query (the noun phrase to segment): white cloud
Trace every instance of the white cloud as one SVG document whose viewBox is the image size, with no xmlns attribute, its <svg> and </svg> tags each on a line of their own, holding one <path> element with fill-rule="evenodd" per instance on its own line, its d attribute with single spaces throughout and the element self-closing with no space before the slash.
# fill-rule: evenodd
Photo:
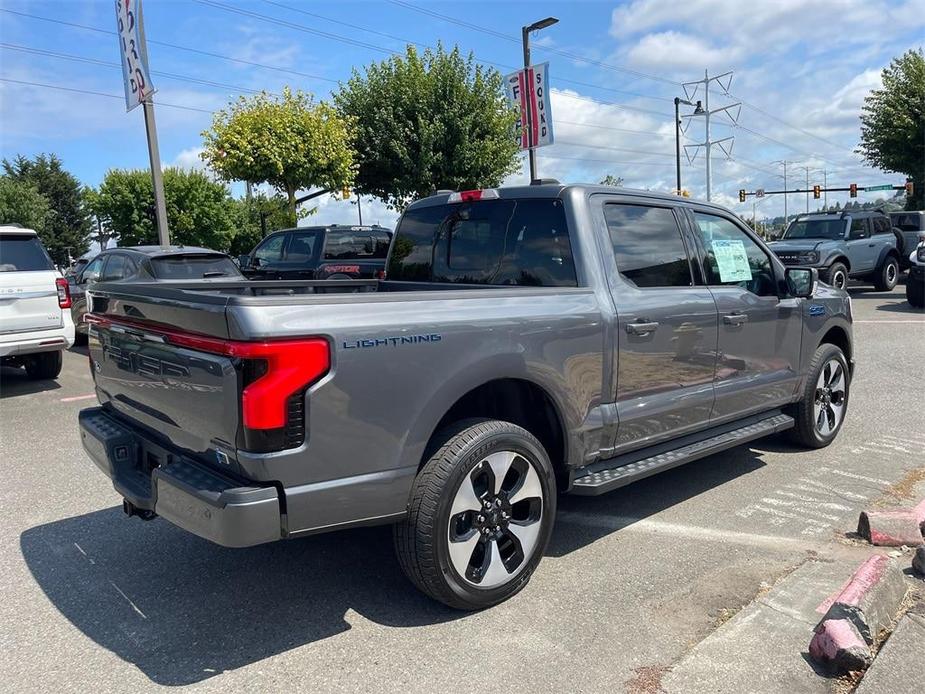
<svg viewBox="0 0 925 694">
<path fill-rule="evenodd" d="M 325 195 L 305 203 L 304 208 L 317 208 L 314 213 L 299 221 L 300 226 L 312 226 L 317 225 L 340 224 L 352 225 L 359 224 L 359 217 L 357 207 L 357 197 L 353 194 L 349 200 L 339 200 L 330 195 Z M 367 225 L 378 224 L 391 229 L 395 228 L 399 214 L 393 210 L 389 210 L 383 202 L 377 199 L 364 196 L 360 201 L 363 224 Z"/>
<path fill-rule="evenodd" d="M 201 154 L 204 150 L 202 146 L 183 149 L 174 159 L 170 166 L 172 166 L 184 169 L 206 171 L 207 167 L 205 163 L 201 158 Z"/>
<path fill-rule="evenodd" d="M 678 69 L 689 70 L 694 66 L 718 69 L 724 69 L 733 64 L 743 55 L 742 49 L 734 45 L 714 46 L 703 39 L 696 36 L 675 31 L 667 31 L 658 33 L 647 34 L 628 50 L 626 55 L 630 63 L 636 67 L 673 71 Z"/>
</svg>

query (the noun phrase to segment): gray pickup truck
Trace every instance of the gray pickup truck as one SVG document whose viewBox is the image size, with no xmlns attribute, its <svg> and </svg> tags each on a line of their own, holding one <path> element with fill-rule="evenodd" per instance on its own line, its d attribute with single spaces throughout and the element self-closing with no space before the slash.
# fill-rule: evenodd
<svg viewBox="0 0 925 694">
<path fill-rule="evenodd" d="M 891 291 L 897 283 L 901 262 L 898 244 L 901 238 L 891 225 L 890 217 L 879 211 L 846 211 L 840 212 L 800 215 L 790 223 L 780 240 L 767 244 L 785 265 L 794 265 L 817 268 L 823 281 L 839 289 L 846 287 L 849 278 L 869 279 L 879 291 Z"/>
<path fill-rule="evenodd" d="M 851 302 L 845 292 L 816 282 L 815 269 L 785 268 L 742 221 L 723 207 L 669 196 L 607 187 L 546 184 L 439 194 L 410 205 L 400 220 L 383 280 L 95 284 L 91 293 L 89 356 L 100 405 L 80 412 L 82 445 L 97 466 L 111 478 L 129 516 L 160 517 L 221 545 L 239 547 L 360 525 L 392 523 L 399 562 L 410 580 L 427 594 L 453 607 L 473 610 L 498 603 L 524 587 L 543 555 L 555 518 L 557 491 L 592 496 L 787 428 L 805 447 L 827 446 L 845 419 L 853 365 Z"/>
</svg>

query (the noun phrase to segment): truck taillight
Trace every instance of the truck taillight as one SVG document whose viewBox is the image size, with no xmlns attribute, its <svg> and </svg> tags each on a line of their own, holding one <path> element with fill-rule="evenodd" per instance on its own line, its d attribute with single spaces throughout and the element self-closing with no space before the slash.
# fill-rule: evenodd
<svg viewBox="0 0 925 694">
<path fill-rule="evenodd" d="M 59 307 L 63 309 L 72 307 L 72 301 L 67 280 L 63 278 L 57 278 L 55 279 Z"/>
<path fill-rule="evenodd" d="M 451 204 L 463 202 L 473 202 L 482 200 L 499 199 L 499 192 L 495 189 L 470 190 L 455 192 L 450 194 L 447 199 L 447 203 Z"/>
<path fill-rule="evenodd" d="M 241 397 L 243 425 L 249 429 L 262 430 L 281 429 L 287 425 L 287 413 L 290 396 L 302 391 L 316 382 L 327 373 L 330 367 L 330 349 L 327 340 L 320 338 L 253 342 L 233 341 L 189 334 L 171 332 L 164 335 L 171 344 L 257 362 L 256 369 L 252 369 L 253 376 L 243 389 Z"/>
</svg>

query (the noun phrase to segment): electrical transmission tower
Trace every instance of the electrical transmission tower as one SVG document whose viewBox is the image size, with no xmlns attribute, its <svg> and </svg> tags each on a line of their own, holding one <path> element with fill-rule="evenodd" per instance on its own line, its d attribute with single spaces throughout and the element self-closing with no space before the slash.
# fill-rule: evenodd
<svg viewBox="0 0 925 694">
<path fill-rule="evenodd" d="M 700 147 L 704 147 L 706 154 L 706 195 L 707 201 L 711 200 L 712 169 L 711 162 L 711 147 L 717 144 L 727 157 L 731 156 L 734 140 L 732 136 L 716 140 L 711 140 L 710 124 L 712 115 L 723 112 L 736 126 L 741 109 L 741 103 L 731 104 L 711 110 L 709 101 L 710 83 L 715 81 L 720 87 L 724 95 L 728 97 L 733 73 L 729 72 L 713 77 L 705 70 L 705 79 L 683 83 L 682 85 L 688 100 L 693 101 L 702 85 L 704 90 L 703 107 L 692 114 L 683 116 L 683 118 L 691 118 L 703 116 L 705 120 L 705 137 L 702 143 L 690 145 L 685 145 L 685 153 L 690 164 L 695 159 Z M 693 156 L 689 153 L 692 148 L 694 152 Z M 734 116 L 731 109 L 736 109 Z M 728 143 L 728 147 L 723 143 Z"/>
</svg>

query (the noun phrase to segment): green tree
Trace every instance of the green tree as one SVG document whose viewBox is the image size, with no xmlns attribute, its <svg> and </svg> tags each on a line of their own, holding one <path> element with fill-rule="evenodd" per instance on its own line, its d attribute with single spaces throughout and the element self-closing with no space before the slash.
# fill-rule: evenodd
<svg viewBox="0 0 925 694">
<path fill-rule="evenodd" d="M 225 185 L 211 179 L 200 171 L 172 168 L 166 168 L 164 172 L 164 188 L 171 243 L 202 246 L 218 250 L 228 250 L 238 232 L 241 216 Z M 112 234 L 117 235 L 122 246 L 157 244 L 153 189 L 149 170 L 125 170 L 115 169 L 107 172 L 92 202 L 95 214 Z"/>
<path fill-rule="evenodd" d="M 242 97 L 214 115 L 211 129 L 202 133 L 204 144 L 203 160 L 225 181 L 239 180 L 272 185 L 287 196 L 291 224 L 295 225 L 297 204 L 313 196 L 296 199 L 296 192 L 301 189 L 322 188 L 321 193 L 339 191 L 351 185 L 355 173 L 354 154 L 351 144 L 351 119 L 340 116 L 333 107 L 322 102 L 315 104 L 311 96 L 299 91 L 293 92 L 287 87 L 280 98 L 263 93 L 249 97 Z"/>
<path fill-rule="evenodd" d="M 47 199 L 39 193 L 37 188 L 31 183 L 16 180 L 8 175 L 0 175 L 0 224 L 17 224 L 36 231 L 44 237 L 44 233 L 46 222 L 50 214 L 50 207 Z"/>
<path fill-rule="evenodd" d="M 914 181 L 914 194 L 906 200 L 906 210 L 925 209 L 925 56 L 921 49 L 908 51 L 882 71 L 882 88 L 872 90 L 865 99 L 861 115 L 861 143 L 858 150 L 868 162 L 879 168 L 904 174 Z"/>
<path fill-rule="evenodd" d="M 84 253 L 88 247 L 87 237 L 91 230 L 90 221 L 84 204 L 82 187 L 77 179 L 63 168 L 61 160 L 55 155 L 38 154 L 33 160 L 18 154 L 12 161 L 4 159 L 2 163 L 5 174 L 18 181 L 32 184 L 49 203 L 50 211 L 40 235 L 45 247 L 54 260 L 60 264 L 67 263 L 69 251 L 75 257 Z"/>
<path fill-rule="evenodd" d="M 235 201 L 236 214 L 238 215 L 238 231 L 231 242 L 230 253 L 235 256 L 248 253 L 256 246 L 265 235 L 273 231 L 291 226 L 288 204 L 287 198 L 280 195 L 269 196 L 263 193 L 259 192 L 253 195 L 250 200 L 243 198 Z"/>
<path fill-rule="evenodd" d="M 617 177 L 609 174 L 600 181 L 601 185 L 620 187 L 624 186 L 624 181 L 623 177 Z"/>
<path fill-rule="evenodd" d="M 409 45 L 405 54 L 366 67 L 362 76 L 357 70 L 333 97 L 342 115 L 356 120 L 356 146 L 359 168 L 355 187 L 358 193 L 378 197 L 393 208 L 401 209 L 413 199 L 429 195 L 436 189 L 472 189 L 499 185 L 504 177 L 518 169 L 518 145 L 513 136 L 517 117 L 502 94 L 502 79 L 498 71 L 475 64 L 472 54 L 463 59 L 457 47 L 447 53 L 442 46 L 419 53 Z"/>
</svg>

